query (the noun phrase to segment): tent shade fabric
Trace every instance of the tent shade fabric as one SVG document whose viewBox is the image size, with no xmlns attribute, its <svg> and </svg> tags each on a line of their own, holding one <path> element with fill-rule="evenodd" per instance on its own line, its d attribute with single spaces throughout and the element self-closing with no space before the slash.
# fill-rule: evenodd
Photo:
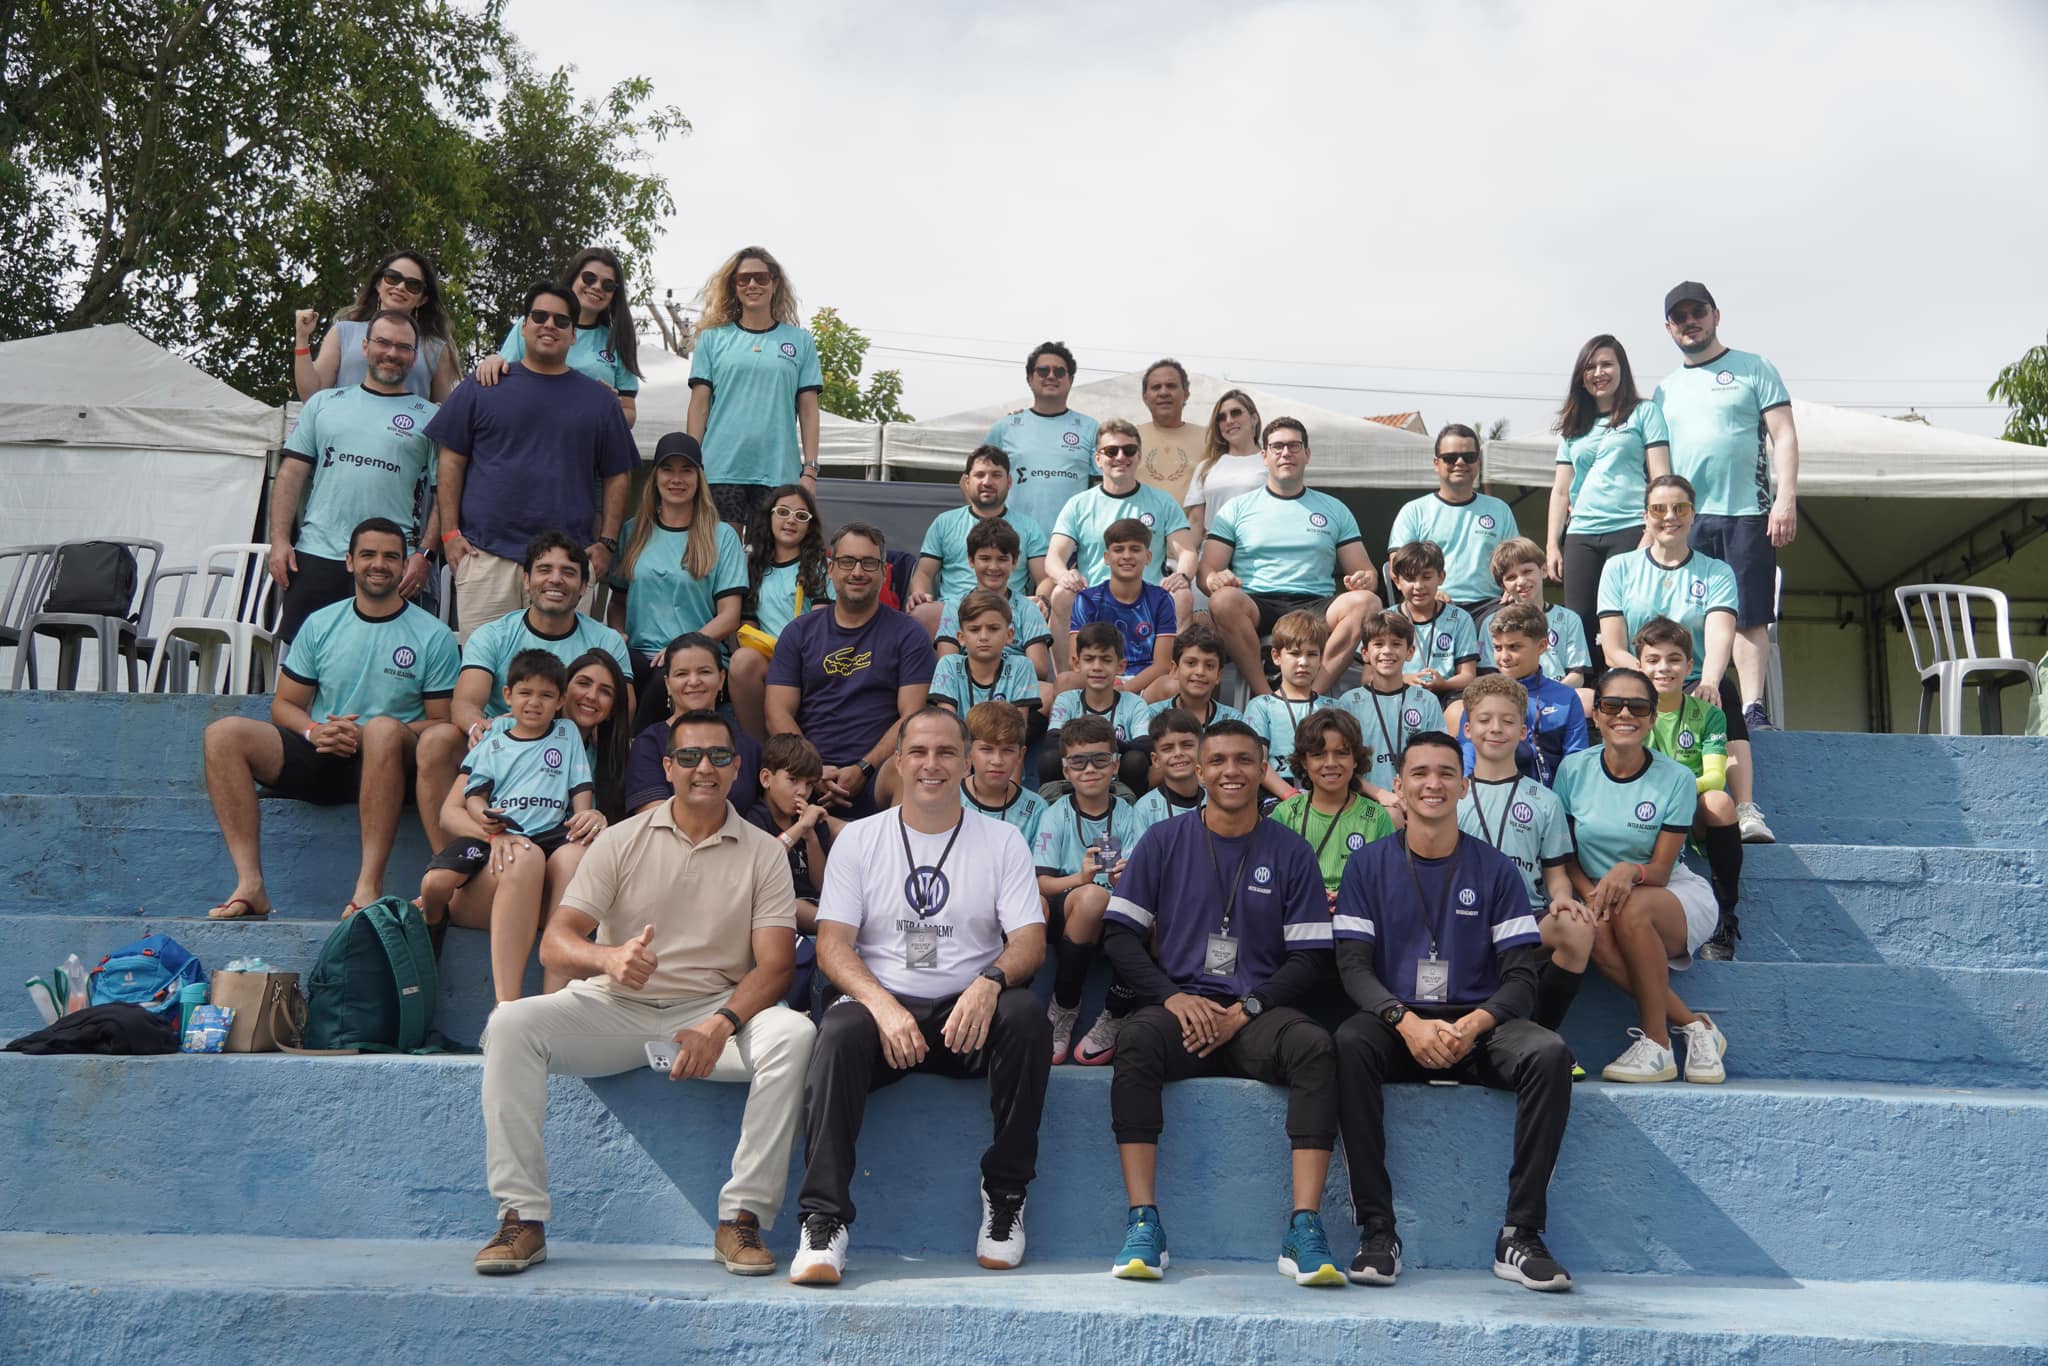
<svg viewBox="0 0 2048 1366">
<path fill-rule="evenodd" d="M 243 394 L 124 325 L 115 324 L 0 343 L 0 445 L 55 444 L 71 446 L 196 451 L 261 459 L 280 439 L 279 411 Z"/>
<path fill-rule="evenodd" d="M 649 347 L 641 351 L 642 383 L 636 399 L 635 441 L 643 461 L 651 461 L 661 435 L 686 429 L 691 392 L 688 385 L 690 361 L 664 349 Z M 845 418 L 820 410 L 819 462 L 827 469 L 873 474 L 880 469 L 882 426 Z"/>
</svg>

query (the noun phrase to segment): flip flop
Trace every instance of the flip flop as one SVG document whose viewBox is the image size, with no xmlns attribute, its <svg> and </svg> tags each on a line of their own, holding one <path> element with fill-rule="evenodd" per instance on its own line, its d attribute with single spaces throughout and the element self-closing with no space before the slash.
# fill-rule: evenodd
<svg viewBox="0 0 2048 1366">
<path fill-rule="evenodd" d="M 350 917 L 362 909 L 361 905 L 353 901 L 348 901 L 340 918 L 345 919 Z"/>
<path fill-rule="evenodd" d="M 214 920 L 267 920 L 272 913 L 271 910 L 256 911 L 251 902 L 244 898 L 235 897 L 208 910 L 207 918 Z M 245 909 L 239 911 L 233 909 L 238 906 Z"/>
</svg>

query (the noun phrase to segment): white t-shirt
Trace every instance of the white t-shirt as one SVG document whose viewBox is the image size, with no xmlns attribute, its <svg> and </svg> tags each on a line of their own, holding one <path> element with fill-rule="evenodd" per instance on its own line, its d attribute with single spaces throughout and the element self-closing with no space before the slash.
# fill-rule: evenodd
<svg viewBox="0 0 2048 1366">
<path fill-rule="evenodd" d="M 1234 498 L 1265 485 L 1268 473 L 1262 457 L 1256 453 L 1240 456 L 1225 453 L 1204 473 L 1197 473 L 1192 477 L 1183 501 L 1184 507 L 1202 506 L 1204 511 L 1204 529 L 1212 528 L 1221 509 Z"/>
<path fill-rule="evenodd" d="M 1005 934 L 1043 923 L 1031 854 L 1021 833 L 1008 823 L 963 809 L 958 830 L 929 835 L 906 826 L 898 809 L 852 822 L 834 839 L 819 902 L 818 918 L 856 927 L 856 953 L 882 986 L 895 995 L 922 1000 L 945 999 L 965 990 L 1001 953 Z M 912 905 L 913 888 L 925 901 L 926 915 Z M 918 870 L 915 877 L 904 850 L 905 835 Z"/>
</svg>

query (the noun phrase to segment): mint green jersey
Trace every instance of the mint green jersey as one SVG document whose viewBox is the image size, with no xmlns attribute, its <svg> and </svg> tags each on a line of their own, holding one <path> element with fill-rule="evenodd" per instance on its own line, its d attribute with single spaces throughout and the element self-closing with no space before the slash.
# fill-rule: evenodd
<svg viewBox="0 0 2048 1366">
<path fill-rule="evenodd" d="M 968 657 L 962 652 L 938 657 L 928 694 L 931 701 L 950 700 L 962 716 L 980 703 L 995 700 L 1008 701 L 1021 708 L 1035 708 L 1042 705 L 1039 681 L 1033 666 L 1025 656 L 1005 652 L 1001 657 L 996 679 L 990 684 L 976 683 L 970 670 Z"/>
<path fill-rule="evenodd" d="M 1157 584 L 1163 577 L 1162 569 L 1172 557 L 1166 538 L 1190 527 L 1183 509 L 1168 493 L 1140 481 L 1127 495 L 1110 494 L 1099 484 L 1073 495 L 1060 511 L 1051 534 L 1068 538 L 1076 546 L 1068 564 L 1091 585 L 1105 582 L 1109 576 L 1104 535 L 1111 524 L 1124 518 L 1135 518 L 1152 531 L 1151 559 L 1143 578 Z"/>
<path fill-rule="evenodd" d="M 802 455 L 796 399 L 804 392 L 823 393 L 822 369 L 810 332 L 783 322 L 761 332 L 752 332 L 735 322 L 701 330 L 692 357 L 689 386 L 711 390 L 711 408 L 703 438 L 704 476 L 715 484 L 777 485 L 796 481 L 801 472 Z"/>
<path fill-rule="evenodd" d="M 971 508 L 965 505 L 943 512 L 931 520 L 919 553 L 939 563 L 933 594 L 942 601 L 954 603 L 979 586 L 966 547 L 967 538 L 979 519 Z M 1018 535 L 1022 551 L 1009 583 L 1013 594 L 1028 595 L 1035 587 L 1028 568 L 1030 560 L 1043 558 L 1048 548 L 1048 534 L 1035 518 L 1015 507 L 1006 507 L 1000 515 Z"/>
<path fill-rule="evenodd" d="M 1288 699 L 1275 692 L 1253 697 L 1248 701 L 1242 719 L 1266 742 L 1268 762 L 1280 777 L 1298 787 L 1306 786 L 1306 778 L 1293 772 L 1292 757 L 1296 729 L 1313 712 L 1333 704 L 1332 697 L 1315 693 L 1307 700 Z"/>
<path fill-rule="evenodd" d="M 1099 818 L 1084 817 L 1068 795 L 1052 803 L 1041 816 L 1037 835 L 1032 845 L 1034 863 L 1038 869 L 1064 876 L 1080 872 L 1088 848 L 1095 847 L 1102 870 L 1094 880 L 1098 886 L 1110 888 L 1109 868 L 1129 857 L 1140 833 L 1130 804 L 1112 795 L 1110 812 Z"/>
<path fill-rule="evenodd" d="M 425 717 L 425 700 L 451 697 L 460 667 L 460 653 L 454 634 L 432 614 L 409 603 L 387 618 L 364 617 L 352 597 L 312 612 L 291 644 L 281 667 L 283 674 L 316 689 L 307 710 L 316 723 L 334 716 L 357 716 L 359 724 L 386 715 L 409 725 Z"/>
<path fill-rule="evenodd" d="M 1232 546 L 1230 567 L 1248 593 L 1332 597 L 1341 591 L 1338 552 L 1349 544 L 1362 544 L 1362 536 L 1351 511 L 1335 498 L 1311 488 L 1285 498 L 1265 486 L 1229 501 L 1208 529 L 1207 538 Z"/>
<path fill-rule="evenodd" d="M 1563 864 L 1575 852 L 1566 810 L 1554 794 L 1533 778 L 1519 777 L 1497 781 L 1472 778 L 1467 794 L 1458 804 L 1459 829 L 1496 847 L 1514 863 L 1528 890 L 1534 915 L 1540 920 L 1548 912 L 1549 898 L 1544 879 L 1546 869 Z"/>
<path fill-rule="evenodd" d="M 1576 438 L 1560 437 L 1556 464 L 1571 467 L 1569 532 L 1581 535 L 1598 535 L 1635 528 L 1643 522 L 1648 480 L 1648 449 L 1661 445 L 1669 451 L 1670 439 L 1662 412 L 1655 401 L 1639 401 L 1618 427 L 1606 416 L 1598 418 L 1585 434 Z"/>
<path fill-rule="evenodd" d="M 1470 614 L 1453 603 L 1442 605 L 1434 616 L 1426 621 L 1412 621 L 1417 638 L 1404 671 L 1413 674 L 1425 669 L 1433 669 L 1448 678 L 1467 660 L 1476 661 L 1480 655 L 1478 631 Z"/>
<path fill-rule="evenodd" d="M 657 523 L 632 564 L 629 579 L 623 556 L 607 579 L 613 589 L 625 590 L 625 633 L 630 648 L 642 656 L 657 654 L 677 635 L 700 630 L 716 615 L 720 599 L 746 596 L 750 578 L 739 534 L 726 522 L 716 522 L 717 555 L 711 574 L 702 580 L 691 576 L 685 568 L 690 532 Z M 621 546 L 631 546 L 636 519 L 629 519 L 620 533 Z"/>
<path fill-rule="evenodd" d="M 1043 814 L 1048 807 L 1047 801 L 1036 792 L 1013 780 L 1009 800 L 1001 807 L 984 806 L 971 795 L 966 782 L 961 785 L 962 808 L 975 811 L 1013 826 L 1021 833 L 1028 847 L 1035 842 Z"/>
<path fill-rule="evenodd" d="M 1098 428 L 1097 419 L 1070 409 L 1049 417 L 1027 408 L 999 418 L 986 434 L 985 443 L 999 447 L 1010 457 L 1013 482 L 1010 505 L 1044 528 L 1052 528 L 1067 500 L 1087 487 L 1095 473 L 1094 452 Z"/>
<path fill-rule="evenodd" d="M 1691 830 L 1698 802 L 1694 775 L 1681 764 L 1661 754 L 1648 753 L 1649 763 L 1634 778 L 1619 781 L 1605 770 L 1603 747 L 1584 750 L 1567 757 L 1560 766 L 1552 789 L 1570 817 L 1578 860 L 1583 871 L 1596 882 L 1618 862 L 1647 863 L 1659 836 L 1666 831 L 1685 834 Z"/>
<path fill-rule="evenodd" d="M 1676 566 L 1666 567 L 1655 561 L 1649 548 L 1608 560 L 1602 572 L 1597 598 L 1599 617 L 1621 616 L 1630 646 L 1638 629 L 1653 617 L 1664 616 L 1686 627 L 1693 639 L 1693 660 L 1688 682 L 1699 680 L 1705 652 L 1705 622 L 1715 612 L 1737 613 L 1737 591 L 1734 573 L 1725 562 L 1694 550 Z"/>
<path fill-rule="evenodd" d="M 593 779 L 581 736 L 574 724 L 558 717 L 540 737 L 516 737 L 509 729 L 489 731 L 468 753 L 461 764 L 465 796 L 484 795 L 492 808 L 505 811 L 521 834 L 539 835 L 565 822 L 575 795 L 592 789 Z"/>
<path fill-rule="evenodd" d="M 569 632 L 559 637 L 542 636 L 531 628 L 525 610 L 515 610 L 476 629 L 462 649 L 462 670 L 480 669 L 492 678 L 484 708 L 485 719 L 495 718 L 508 710 L 502 696 L 506 672 L 512 658 L 525 649 L 542 649 L 554 654 L 567 665 L 590 649 L 602 649 L 613 656 L 630 682 L 635 670 L 624 637 L 603 623 L 578 612 Z"/>
<path fill-rule="evenodd" d="M 386 396 L 358 386 L 321 390 L 306 402 L 283 448 L 284 457 L 305 461 L 312 469 L 295 548 L 301 553 L 332 560 L 345 559 L 354 527 L 372 517 L 387 517 L 406 530 L 407 551 L 418 552 L 430 491 L 437 473 L 438 446 L 423 433 L 439 406 L 408 392 Z"/>
<path fill-rule="evenodd" d="M 1539 661 L 1539 670 L 1546 677 L 1560 679 L 1573 670 L 1590 670 L 1590 656 L 1583 624 L 1577 613 L 1560 604 L 1546 606 L 1546 619 L 1548 627 L 1547 645 Z M 1480 666 L 1483 670 L 1497 669 L 1489 629 L 1490 620 L 1476 623 L 1480 650 Z"/>
<path fill-rule="evenodd" d="M 578 326 L 566 360 L 569 368 L 608 386 L 618 393 L 629 395 L 636 394 L 640 384 L 639 377 L 625 366 L 611 345 L 609 324 L 600 323 L 592 326 Z M 523 361 L 525 354 L 522 328 L 515 324 L 500 347 L 499 355 L 508 362 Z"/>
<path fill-rule="evenodd" d="M 1364 776 L 1366 781 L 1383 791 L 1392 791 L 1398 756 L 1415 734 L 1445 728 L 1441 703 L 1428 689 L 1406 684 L 1398 692 L 1382 693 L 1369 686 L 1356 687 L 1338 697 L 1335 704 L 1350 713 L 1359 723 L 1365 743 L 1372 753 L 1372 761 Z"/>
<path fill-rule="evenodd" d="M 1685 365 L 1667 376 L 1654 395 L 1669 433 L 1673 471 L 1694 484 L 1699 514 L 1721 516 L 1761 516 L 1769 512 L 1772 499 L 1769 437 L 1763 414 L 1792 402 L 1776 367 L 1762 356 L 1730 349 L 1702 363 Z"/>
<path fill-rule="evenodd" d="M 1035 600 L 1027 594 L 1013 589 L 1009 598 L 1012 614 L 1013 639 L 1006 649 L 1006 654 L 1028 660 L 1028 648 L 1035 644 L 1051 644 L 1052 634 Z M 941 616 L 933 644 L 946 643 L 960 646 L 958 614 L 961 599 L 948 600 Z"/>
<path fill-rule="evenodd" d="M 1073 689 L 1058 693 L 1048 717 L 1048 731 L 1058 731 L 1069 721 L 1083 715 L 1100 715 L 1111 722 L 1119 750 L 1146 735 L 1151 708 L 1138 693 L 1118 691 L 1113 705 L 1105 712 L 1092 712 L 1087 707 L 1082 690 Z"/>
<path fill-rule="evenodd" d="M 1138 840 L 1155 825 L 1186 811 L 1199 809 L 1206 802 L 1206 792 L 1199 788 L 1193 798 L 1183 798 L 1163 784 L 1143 793 L 1132 806 L 1134 823 Z"/>
<path fill-rule="evenodd" d="M 1389 536 L 1389 550 L 1416 542 L 1434 542 L 1444 554 L 1446 565 L 1444 590 L 1455 603 L 1474 603 L 1499 596 L 1500 589 L 1489 568 L 1492 552 L 1499 544 L 1520 534 L 1512 509 L 1501 499 L 1481 493 L 1462 505 L 1449 502 L 1436 492 L 1406 503 L 1397 514 Z"/>
</svg>

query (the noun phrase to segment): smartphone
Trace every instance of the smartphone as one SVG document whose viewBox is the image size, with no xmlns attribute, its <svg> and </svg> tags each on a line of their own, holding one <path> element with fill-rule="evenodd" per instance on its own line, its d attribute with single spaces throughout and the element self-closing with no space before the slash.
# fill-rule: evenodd
<svg viewBox="0 0 2048 1366">
<path fill-rule="evenodd" d="M 672 1041 L 650 1041 L 644 1046 L 649 1068 L 664 1075 L 671 1074 L 678 1055 L 678 1049 Z"/>
<path fill-rule="evenodd" d="M 520 822 L 509 814 L 506 810 L 498 808 L 486 808 L 484 813 L 486 817 L 504 826 L 507 830 L 517 833 L 522 833 Z"/>
</svg>

